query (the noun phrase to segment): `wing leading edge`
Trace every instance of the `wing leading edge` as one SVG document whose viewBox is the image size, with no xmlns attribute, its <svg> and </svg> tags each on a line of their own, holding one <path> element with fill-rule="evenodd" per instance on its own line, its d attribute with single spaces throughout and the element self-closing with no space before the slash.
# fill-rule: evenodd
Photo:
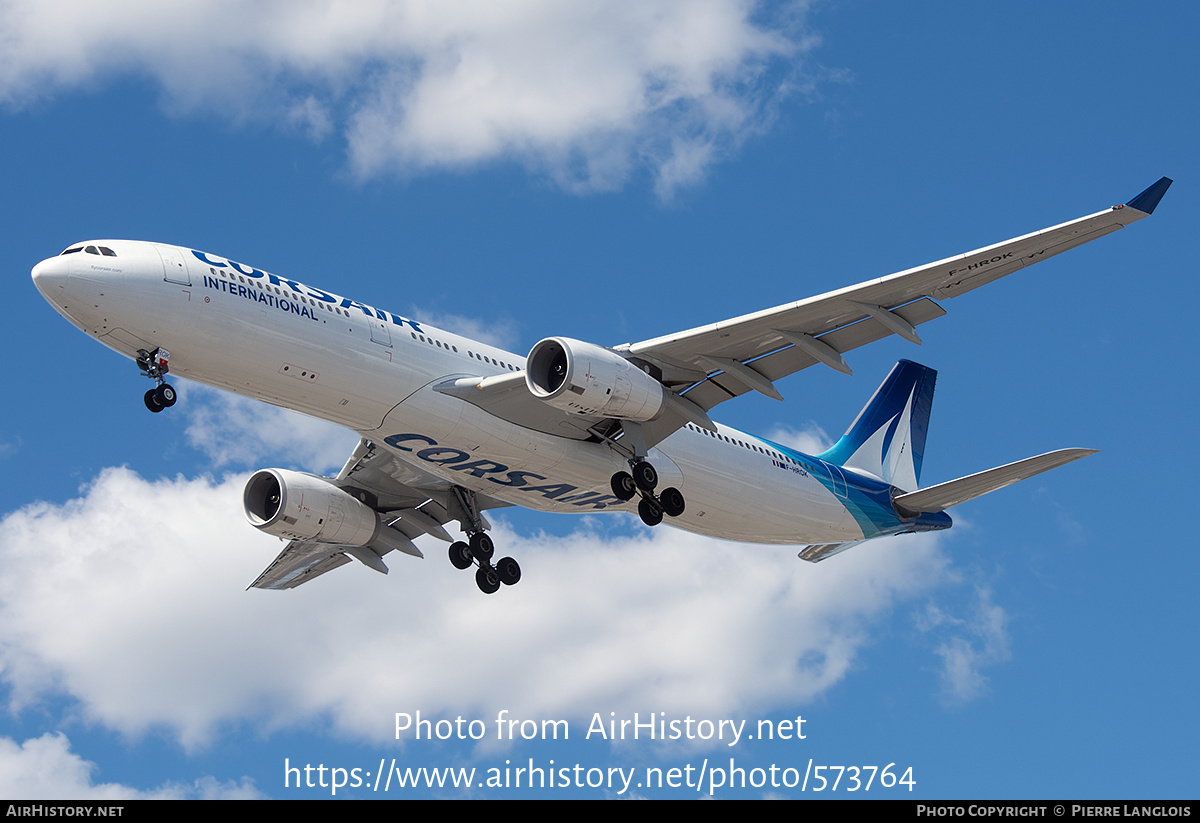
<svg viewBox="0 0 1200 823">
<path fill-rule="evenodd" d="M 953 298 L 1033 264 L 1103 236 L 1151 214 L 1173 181 L 1165 176 L 1125 204 L 980 249 L 811 298 L 674 334 L 616 348 L 662 370 L 664 382 L 675 382 L 675 390 L 705 412 L 724 400 L 755 390 L 779 399 L 774 381 L 820 362 L 847 374 L 851 371 L 841 354 L 894 333 L 920 344 L 915 327 L 946 313 L 934 300 Z"/>
</svg>

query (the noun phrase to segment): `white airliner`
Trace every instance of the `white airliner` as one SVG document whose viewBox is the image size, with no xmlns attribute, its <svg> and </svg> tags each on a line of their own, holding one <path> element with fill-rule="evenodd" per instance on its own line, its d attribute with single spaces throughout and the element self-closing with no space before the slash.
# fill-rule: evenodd
<svg viewBox="0 0 1200 823">
<path fill-rule="evenodd" d="M 662 521 L 696 533 L 746 542 L 805 545 L 799 556 L 815 563 L 871 537 L 950 528 L 945 509 L 1085 456 L 1091 449 L 1060 450 L 926 488 L 919 485 L 936 372 L 907 360 L 898 363 L 844 436 L 830 450 L 815 456 L 715 423 L 708 412 L 719 403 L 752 390 L 782 400 L 775 383 L 816 363 L 850 374 L 842 353 L 892 334 L 920 344 L 915 327 L 946 313 L 938 304 L 1152 214 L 1172 181 L 1164 177 L 1127 203 L 1005 242 L 812 298 L 651 340 L 609 348 L 565 337 L 545 338 L 521 356 L 213 254 L 151 242 L 102 240 L 79 243 L 33 267 L 32 278 L 43 296 L 74 325 L 137 363 L 155 385 L 143 399 L 157 413 L 177 402 L 168 372 L 349 427 L 363 438 L 335 478 L 267 468 L 252 475 L 244 490 L 245 515 L 256 528 L 290 541 L 251 587 L 292 588 L 353 560 L 386 574 L 383 556 L 394 550 L 421 557 L 412 539 L 426 533 L 450 543 L 450 560 L 460 570 L 476 566 L 476 583 L 486 594 L 519 581 L 521 568 L 510 556 L 494 561 L 485 510 L 514 505 L 554 512 L 635 511 L 651 527 Z M 468 540 L 455 542 L 443 526 L 457 520 Z"/>
</svg>

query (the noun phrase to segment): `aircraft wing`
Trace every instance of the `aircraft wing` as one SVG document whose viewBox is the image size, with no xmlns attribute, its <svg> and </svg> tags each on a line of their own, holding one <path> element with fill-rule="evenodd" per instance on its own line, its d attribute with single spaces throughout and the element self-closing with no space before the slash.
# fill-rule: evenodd
<svg viewBox="0 0 1200 823">
<path fill-rule="evenodd" d="M 958 296 L 1018 270 L 1105 235 L 1151 214 L 1172 181 L 1164 177 L 1126 204 L 967 253 L 796 302 L 674 334 L 616 348 L 661 369 L 664 382 L 702 411 L 753 389 L 782 400 L 773 384 L 776 380 L 820 362 L 847 373 L 851 371 L 840 354 L 894 333 L 920 343 L 914 327 L 946 313 L 935 301 Z"/>
<path fill-rule="evenodd" d="M 613 349 L 642 364 L 669 389 L 667 407 L 658 418 L 639 426 L 647 448 L 655 445 L 689 422 L 713 429 L 706 412 L 721 402 L 753 390 L 781 400 L 775 381 L 820 362 L 850 374 L 842 353 L 895 333 L 919 344 L 915 327 L 947 313 L 936 301 L 956 297 L 1016 271 L 1114 231 L 1151 214 L 1172 182 L 1165 176 L 1126 204 L 980 249 L 800 301 L 639 343 L 619 345 Z M 450 376 L 433 388 L 464 400 L 518 425 L 573 439 L 620 436 L 619 421 L 568 413 L 544 403 L 526 388 L 524 371 L 491 376 Z"/>
<path fill-rule="evenodd" d="M 448 543 L 453 540 L 442 526 L 454 520 L 465 523 L 469 517 L 446 482 L 403 461 L 363 438 L 332 483 L 373 508 L 382 515 L 385 523 L 375 541 L 367 546 L 350 546 L 292 540 L 248 588 L 277 589 L 293 588 L 356 559 L 371 569 L 386 574 L 388 570 L 381 557 L 394 550 L 417 557 L 424 555 L 412 542 L 418 535 L 429 534 Z M 512 505 L 477 493 L 475 500 L 480 511 Z"/>
</svg>

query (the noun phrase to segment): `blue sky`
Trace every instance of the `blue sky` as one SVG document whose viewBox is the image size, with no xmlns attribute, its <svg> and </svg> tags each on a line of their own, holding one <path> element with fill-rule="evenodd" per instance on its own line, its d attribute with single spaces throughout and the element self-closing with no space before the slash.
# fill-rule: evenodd
<svg viewBox="0 0 1200 823">
<path fill-rule="evenodd" d="M 915 792 L 871 788 L 869 797 L 1195 797 L 1197 753 L 1194 491 L 1194 281 L 1188 239 L 1196 217 L 1195 8 L 1187 4 L 731 3 L 379 5 L 333 16 L 324 3 L 220 5 L 195 0 L 153 15 L 132 4 L 9 3 L 0 13 L 0 163 L 4 173 L 9 393 L 0 440 L 4 490 L 0 542 L 0 797 L 331 796 L 331 790 L 284 787 L 284 762 L 376 771 L 381 759 L 410 767 L 560 766 L 635 769 L 708 764 L 912 766 Z M 290 593 L 242 591 L 278 550 L 243 521 L 238 502 L 247 473 L 265 465 L 334 473 L 356 438 L 332 427 L 190 384 L 170 414 L 146 414 L 137 369 L 63 322 L 31 286 L 29 268 L 73 242 L 98 236 L 149 239 L 211 251 L 525 353 L 541 337 L 563 335 L 615 346 L 813 295 L 1016 236 L 1126 201 L 1163 174 L 1177 181 L 1152 219 L 951 302 L 917 348 L 896 337 L 852 353 L 853 378 L 817 367 L 780 382 L 786 403 L 746 396 L 717 409 L 722 423 L 807 446 L 840 435 L 898 357 L 940 370 L 923 478 L 929 484 L 1063 446 L 1097 447 L 1101 454 L 956 509 L 951 532 L 878 541 L 812 567 L 787 548 L 721 543 L 615 516 L 586 519 L 507 511 L 497 517 L 496 542 L 521 560 L 521 586 L 485 599 L 432 542 L 425 561 L 396 560 L 387 578 L 354 566 Z M 583 740 L 593 714 L 747 721 L 805 718 L 806 740 L 711 743 Z M 488 741 L 395 741 L 395 713 L 486 721 Z M 618 790 L 484 788 L 380 793 L 346 788 L 336 796 L 618 797 Z M 568 720 L 571 741 L 507 743 L 492 740 L 499 710 L 517 718 Z M 716 797 L 798 796 L 793 788 L 716 789 Z M 698 797 L 707 790 L 634 788 L 623 796 Z"/>
</svg>

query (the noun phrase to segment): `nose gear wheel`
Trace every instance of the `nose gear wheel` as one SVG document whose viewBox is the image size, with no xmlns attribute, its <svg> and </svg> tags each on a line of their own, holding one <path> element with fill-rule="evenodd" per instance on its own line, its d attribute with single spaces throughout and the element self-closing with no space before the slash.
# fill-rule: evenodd
<svg viewBox="0 0 1200 823">
<path fill-rule="evenodd" d="M 176 390 L 169 384 L 165 382 L 165 376 L 169 371 L 169 363 L 170 353 L 161 347 L 150 351 L 143 349 L 138 350 L 137 364 L 143 375 L 149 377 L 155 381 L 155 388 L 147 391 L 144 397 L 144 402 L 148 410 L 157 413 L 174 405 L 177 400 Z"/>
</svg>

